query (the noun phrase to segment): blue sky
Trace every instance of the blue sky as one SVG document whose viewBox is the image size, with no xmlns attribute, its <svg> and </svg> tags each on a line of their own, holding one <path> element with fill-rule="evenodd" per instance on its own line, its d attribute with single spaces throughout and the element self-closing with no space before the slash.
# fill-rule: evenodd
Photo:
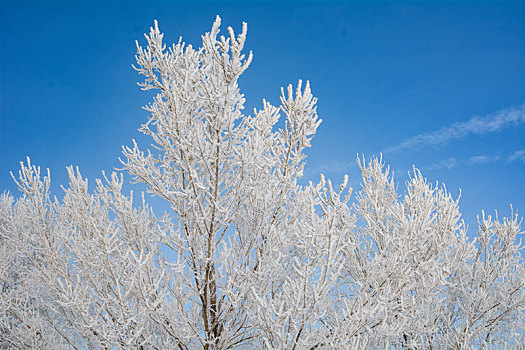
<svg viewBox="0 0 525 350">
<path fill-rule="evenodd" d="M 366 157 L 381 154 L 402 182 L 414 163 L 429 180 L 443 182 L 455 197 L 462 191 L 460 204 L 465 219 L 472 227 L 477 213 L 483 209 L 490 213 L 497 209 L 501 216 L 510 214 L 510 203 L 523 217 L 525 205 L 525 2 L 397 2 L 393 1 L 318 3 L 312 2 L 212 2 L 198 3 L 123 1 L 48 1 L 34 2 L 1 0 L 0 5 L 0 188 L 16 193 L 9 171 L 18 169 L 18 163 L 30 155 L 32 162 L 51 169 L 54 192 L 60 196 L 60 184 L 66 183 L 65 165 L 76 165 L 91 180 L 118 166 L 122 145 L 129 145 L 147 116 L 141 108 L 151 98 L 137 87 L 138 76 L 133 69 L 136 39 L 144 43 L 143 36 L 156 18 L 167 42 L 177 41 L 180 35 L 187 44 L 200 45 L 200 35 L 209 30 L 216 15 L 221 15 L 224 31 L 228 25 L 239 31 L 244 20 L 248 23 L 247 49 L 254 52 L 253 64 L 240 80 L 240 87 L 247 99 L 247 113 L 259 106 L 264 98 L 277 105 L 281 87 L 301 79 L 310 81 L 314 95 L 318 97 L 318 112 L 323 121 L 310 151 L 305 179 L 317 180 L 321 171 L 338 183 L 347 172 L 352 185 L 358 185 L 360 178 L 355 162 L 357 152 Z"/>
</svg>

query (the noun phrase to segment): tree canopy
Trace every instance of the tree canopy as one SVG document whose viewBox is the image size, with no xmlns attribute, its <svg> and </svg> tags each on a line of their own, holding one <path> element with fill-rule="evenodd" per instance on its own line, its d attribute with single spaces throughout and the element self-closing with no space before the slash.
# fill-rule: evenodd
<svg viewBox="0 0 525 350">
<path fill-rule="evenodd" d="M 298 349 L 331 348 L 400 348 L 457 349 L 510 346 L 523 346 L 525 323 L 525 273 L 521 249 L 519 216 L 501 219 L 481 214 L 476 239 L 468 239 L 457 201 L 442 186 L 430 184 L 416 168 L 401 193 L 381 158 L 357 159 L 362 175 L 360 189 L 349 188 L 347 175 L 338 186 L 321 174 L 319 182 L 299 185 L 305 163 L 305 153 L 322 120 L 317 116 L 316 100 L 308 82 L 282 89 L 279 107 L 266 102 L 251 115 L 244 114 L 245 100 L 238 87 L 238 79 L 251 63 L 253 53 L 243 54 L 247 31 L 245 22 L 239 36 L 229 27 L 225 36 L 219 35 L 220 17 L 202 38 L 202 47 L 197 49 L 180 41 L 168 48 L 156 23 L 147 35 L 145 48 L 137 43 L 136 70 L 143 78 L 141 89 L 157 92 L 151 103 L 144 108 L 150 115 L 139 131 L 152 138 L 152 149 L 145 149 L 136 142 L 123 148 L 122 172 L 105 175 L 90 189 L 78 169 L 68 167 L 69 181 L 60 200 L 50 194 L 50 173 L 45 174 L 27 158 L 15 180 L 22 195 L 16 198 L 4 192 L 0 199 L 0 347 L 31 348 L 97 348 L 186 349 L 269 348 Z M 155 214 L 146 195 L 123 194 L 124 173 L 137 183 L 146 184 L 148 194 L 162 198 L 171 209 L 163 215 Z"/>
</svg>

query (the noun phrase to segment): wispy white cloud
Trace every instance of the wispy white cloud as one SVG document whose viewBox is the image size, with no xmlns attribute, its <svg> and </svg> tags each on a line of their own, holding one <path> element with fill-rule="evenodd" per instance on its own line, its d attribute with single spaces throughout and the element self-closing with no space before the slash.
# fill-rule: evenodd
<svg viewBox="0 0 525 350">
<path fill-rule="evenodd" d="M 508 161 L 515 161 L 517 160 L 525 162 L 525 150 L 518 150 L 508 157 Z"/>
<path fill-rule="evenodd" d="M 525 162 L 525 150 L 517 150 L 507 157 L 502 157 L 498 155 L 493 156 L 489 155 L 481 155 L 471 156 L 470 158 L 457 160 L 454 156 L 440 161 L 428 167 L 428 169 L 432 170 L 445 169 L 451 169 L 460 166 L 469 166 L 494 162 L 507 160 L 507 162 L 520 161 Z"/>
<path fill-rule="evenodd" d="M 473 156 L 469 158 L 466 162 L 467 166 L 468 165 L 482 164 L 501 160 L 501 157 L 499 156 L 477 155 L 479 156 Z"/>
<path fill-rule="evenodd" d="M 444 159 L 428 167 L 428 169 L 432 170 L 447 169 L 451 169 L 459 165 L 459 162 L 454 158 L 456 157 L 451 157 L 447 159 Z"/>
<path fill-rule="evenodd" d="M 516 126 L 525 122 L 525 104 L 509 108 L 481 117 L 474 117 L 465 122 L 457 122 L 449 126 L 443 127 L 435 131 L 414 136 L 409 138 L 397 145 L 388 148 L 384 153 L 389 153 L 407 149 L 425 146 L 436 146 L 444 144 L 455 139 L 461 139 L 473 134 L 476 135 L 482 135 L 498 131 L 505 127 L 512 125 Z"/>
</svg>

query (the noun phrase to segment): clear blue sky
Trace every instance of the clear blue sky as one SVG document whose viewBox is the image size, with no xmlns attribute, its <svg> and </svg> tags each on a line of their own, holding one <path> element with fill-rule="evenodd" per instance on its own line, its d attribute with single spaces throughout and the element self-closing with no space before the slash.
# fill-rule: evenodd
<svg viewBox="0 0 525 350">
<path fill-rule="evenodd" d="M 66 182 L 65 165 L 78 165 L 83 175 L 93 179 L 117 166 L 122 145 L 138 137 L 137 127 L 146 120 L 146 112 L 140 109 L 150 98 L 135 85 L 139 78 L 133 68 L 136 38 L 144 44 L 143 35 L 157 18 L 168 43 L 182 39 L 194 45 L 200 45 L 200 35 L 209 30 L 216 15 L 221 15 L 224 31 L 228 25 L 239 31 L 243 20 L 248 23 L 247 49 L 255 53 L 252 66 L 239 81 L 247 100 L 247 111 L 260 106 L 263 97 L 277 105 L 281 87 L 301 79 L 310 80 L 314 94 L 318 97 L 318 112 L 323 121 L 311 150 L 305 178 L 317 180 L 321 171 L 338 183 L 347 172 L 354 186 L 360 182 L 355 160 L 357 152 L 367 157 L 380 152 L 402 182 L 414 163 L 430 181 L 442 181 L 455 196 L 462 190 L 461 208 L 467 222 L 472 226 L 480 210 L 508 215 L 511 202 L 523 217 L 525 209 L 525 2 L 519 2 L 357 2 L 324 4 L 292 2 L 224 3 L 120 1 L 47 1 L 33 2 L 0 0 L 0 188 L 16 192 L 8 171 L 18 169 L 18 163 L 29 155 L 33 162 L 51 170 L 54 192 L 60 197 L 59 185 Z"/>
</svg>

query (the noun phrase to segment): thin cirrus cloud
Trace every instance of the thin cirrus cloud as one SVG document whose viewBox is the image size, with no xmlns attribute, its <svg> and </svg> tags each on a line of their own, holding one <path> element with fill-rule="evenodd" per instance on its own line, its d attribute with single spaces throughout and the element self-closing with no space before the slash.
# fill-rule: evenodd
<svg viewBox="0 0 525 350">
<path fill-rule="evenodd" d="M 485 155 L 481 155 L 473 156 L 467 159 L 463 159 L 457 160 L 454 156 L 440 161 L 427 168 L 433 170 L 444 169 L 451 169 L 460 166 L 467 166 L 507 160 L 507 162 L 521 161 L 525 162 L 525 150 L 517 150 L 507 157 Z"/>
<path fill-rule="evenodd" d="M 442 145 L 452 140 L 461 139 L 471 135 L 482 135 L 498 131 L 505 127 L 513 125 L 516 126 L 525 123 L 525 102 L 524 104 L 504 109 L 494 113 L 481 117 L 474 117 L 465 122 L 456 122 L 449 126 L 443 127 L 435 131 L 421 134 L 409 138 L 397 145 L 387 148 L 383 153 L 391 153 L 407 149 L 411 149 L 426 146 L 437 146 Z"/>
<path fill-rule="evenodd" d="M 502 159 L 502 158 L 498 156 L 480 155 L 476 155 L 478 156 L 473 156 L 467 159 L 458 160 L 454 157 L 448 158 L 436 163 L 428 168 L 432 170 L 445 169 L 451 169 L 460 166 L 481 164 L 498 161 Z"/>
<path fill-rule="evenodd" d="M 519 160 L 525 162 L 525 150 L 519 150 L 517 151 L 516 151 L 511 155 L 508 157 L 508 161 L 514 161 Z"/>
</svg>

